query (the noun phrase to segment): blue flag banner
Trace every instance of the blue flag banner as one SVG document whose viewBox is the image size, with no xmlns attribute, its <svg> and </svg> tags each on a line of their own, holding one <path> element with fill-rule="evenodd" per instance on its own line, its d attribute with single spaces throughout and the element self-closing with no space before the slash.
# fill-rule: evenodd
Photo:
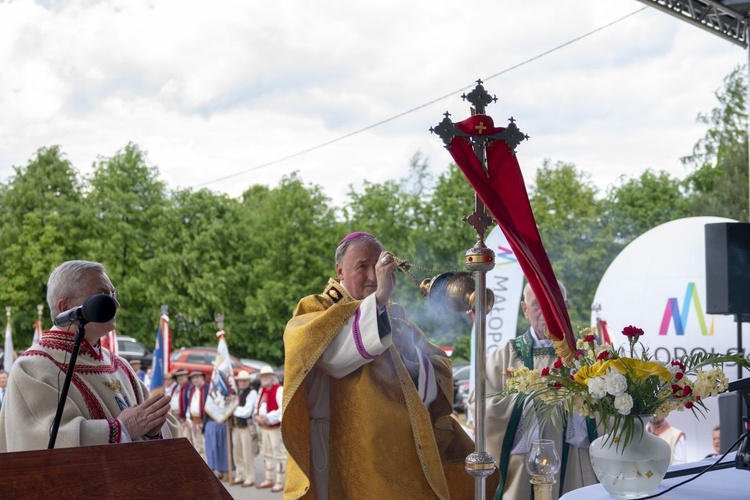
<svg viewBox="0 0 750 500">
<path fill-rule="evenodd" d="M 162 326 L 162 321 L 161 319 L 156 334 L 156 341 L 151 369 L 150 395 L 161 394 L 164 392 L 164 355 L 165 349 L 164 342 L 164 338 Z"/>
</svg>

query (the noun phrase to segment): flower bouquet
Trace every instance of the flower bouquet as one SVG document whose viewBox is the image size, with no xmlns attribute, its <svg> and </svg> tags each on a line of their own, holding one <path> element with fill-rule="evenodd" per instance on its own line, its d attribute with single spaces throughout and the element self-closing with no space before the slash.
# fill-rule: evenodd
<svg viewBox="0 0 750 500">
<path fill-rule="evenodd" d="M 593 329 L 586 329 L 581 332 L 572 366 L 568 366 L 559 358 L 552 368 L 533 370 L 524 367 L 510 370 L 504 394 L 519 394 L 529 403 L 533 401 L 542 421 L 551 420 L 555 422 L 565 413 L 576 412 L 584 416 L 597 419 L 618 446 L 626 446 L 634 437 L 635 421 L 645 415 L 665 416 L 672 411 L 690 410 L 698 417 L 707 409 L 702 399 L 717 395 L 727 389 L 728 380 L 722 369 L 723 363 L 738 363 L 749 368 L 750 363 L 740 355 L 701 353 L 682 357 L 667 363 L 653 359 L 646 348 L 638 341 L 644 330 L 630 325 L 621 332 L 628 338 L 629 352 L 623 347 L 616 349 L 610 344 L 597 345 Z"/>
</svg>

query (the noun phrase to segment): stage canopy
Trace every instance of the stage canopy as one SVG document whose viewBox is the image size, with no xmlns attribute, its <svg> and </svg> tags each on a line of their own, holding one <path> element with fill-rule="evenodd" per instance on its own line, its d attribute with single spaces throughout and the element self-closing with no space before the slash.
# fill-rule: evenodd
<svg viewBox="0 0 750 500">
<path fill-rule="evenodd" d="M 748 48 L 748 26 L 750 22 L 748 15 L 750 11 L 750 1 L 738 0 L 639 0 L 640 2 L 672 15 L 677 18 L 701 28 L 745 48 Z"/>
</svg>

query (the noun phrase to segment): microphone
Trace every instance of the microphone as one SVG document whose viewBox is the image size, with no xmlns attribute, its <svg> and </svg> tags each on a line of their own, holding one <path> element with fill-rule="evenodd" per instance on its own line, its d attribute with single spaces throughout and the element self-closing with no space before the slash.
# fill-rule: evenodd
<svg viewBox="0 0 750 500">
<path fill-rule="evenodd" d="M 110 321 L 116 315 L 116 302 L 109 294 L 97 294 L 87 298 L 82 305 L 63 312 L 57 315 L 53 322 L 56 326 L 66 327 L 72 324 L 84 325 L 90 322 L 103 323 Z"/>
</svg>

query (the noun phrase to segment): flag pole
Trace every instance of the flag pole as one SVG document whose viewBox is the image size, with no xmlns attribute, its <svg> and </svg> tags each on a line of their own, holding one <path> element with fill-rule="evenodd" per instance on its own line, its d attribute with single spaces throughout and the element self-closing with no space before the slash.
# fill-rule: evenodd
<svg viewBox="0 0 750 500">
<path fill-rule="evenodd" d="M 12 307 L 8 306 L 6 308 L 6 333 L 4 345 L 4 350 L 3 367 L 6 372 L 10 372 L 11 369 L 14 362 L 14 349 L 12 339 L 11 309 Z"/>
<path fill-rule="evenodd" d="M 171 371 L 170 361 L 171 353 L 171 331 L 169 323 L 168 307 L 165 303 L 161 307 L 161 316 L 160 321 L 162 328 L 162 338 L 163 360 L 163 370 L 165 374 Z"/>
<path fill-rule="evenodd" d="M 232 441 L 231 437 L 232 427 L 231 422 L 232 420 L 231 415 L 226 421 L 227 432 L 226 433 L 227 462 L 228 466 L 228 484 L 231 486 L 233 479 L 232 471 L 233 467 Z M 224 327 L 224 313 L 215 313 L 215 319 L 219 331 L 223 333 Z M 225 331 L 223 336 L 226 336 Z"/>
<path fill-rule="evenodd" d="M 42 319 L 44 308 L 44 304 L 38 304 L 37 307 L 38 316 L 37 323 L 35 326 L 35 330 L 32 342 L 32 345 L 38 343 L 41 337 L 43 329 L 42 323 Z"/>
</svg>

